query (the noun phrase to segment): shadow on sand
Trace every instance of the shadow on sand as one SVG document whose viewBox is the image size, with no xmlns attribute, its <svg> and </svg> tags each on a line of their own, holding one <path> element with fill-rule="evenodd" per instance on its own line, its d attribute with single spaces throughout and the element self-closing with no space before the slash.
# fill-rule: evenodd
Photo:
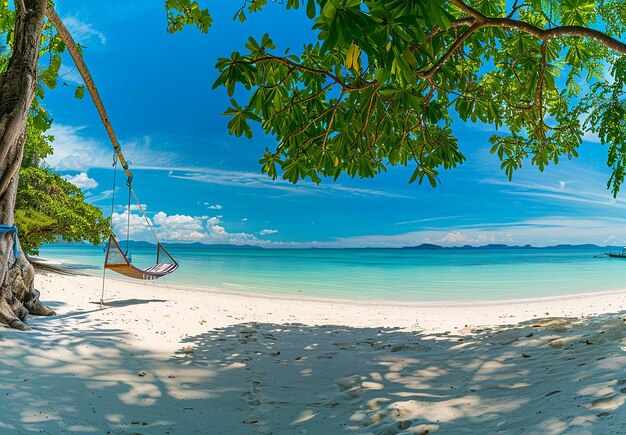
<svg viewBox="0 0 626 435">
<path fill-rule="evenodd" d="M 131 298 L 133 299 L 117 300 L 109 300 L 104 302 L 104 308 L 118 308 L 151 303 L 161 303 L 168 302 L 167 300 L 159 299 L 143 299 Z M 100 302 L 96 301 L 90 303 L 100 306 Z"/>
<path fill-rule="evenodd" d="M 3 403 L 0 433 L 142 433 L 146 434 L 273 433 L 370 433 L 381 435 L 404 433 L 555 433 L 623 433 L 626 429 L 626 371 L 624 313 L 588 318 L 581 324 L 571 319 L 541 319 L 506 329 L 482 330 L 471 336 L 409 332 L 390 329 L 248 323 L 234 325 L 181 339 L 179 350 L 168 356 L 128 345 L 130 331 L 108 328 L 106 319 L 95 322 L 87 311 L 64 319 L 37 319 L 35 332 L 28 333 L 0 330 L 0 387 Z"/>
</svg>

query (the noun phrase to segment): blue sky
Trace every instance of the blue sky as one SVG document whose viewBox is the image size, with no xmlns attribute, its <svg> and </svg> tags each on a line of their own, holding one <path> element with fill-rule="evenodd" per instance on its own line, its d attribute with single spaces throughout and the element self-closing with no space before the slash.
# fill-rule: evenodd
<svg viewBox="0 0 626 435">
<path fill-rule="evenodd" d="M 488 139 L 494 132 L 491 126 L 457 123 L 454 129 L 468 161 L 459 168 L 441 173 L 441 185 L 436 188 L 408 184 L 412 168 L 395 168 L 373 179 L 361 180 L 343 176 L 336 183 L 324 182 L 319 187 L 306 182 L 295 185 L 281 180 L 274 181 L 261 174 L 258 161 L 266 147 L 274 147 L 272 138 L 257 133 L 253 139 L 230 137 L 227 132 L 228 118 L 222 115 L 230 100 L 223 89 L 210 90 L 216 76 L 215 61 L 242 47 L 250 34 L 257 37 L 268 31 L 280 50 L 291 46 L 295 51 L 315 37 L 303 11 L 286 11 L 282 5 L 272 5 L 243 25 L 232 20 L 238 2 L 204 1 L 216 21 L 206 36 L 191 28 L 174 35 L 167 35 L 163 1 L 129 1 L 88 2 L 76 0 L 57 0 L 57 9 L 77 41 L 86 46 L 85 58 L 95 80 L 127 159 L 132 162 L 135 189 L 162 241 L 196 241 L 206 243 L 246 243 L 280 247 L 326 246 L 330 247 L 401 246 L 428 243 L 455 245 L 496 243 L 546 245 L 561 243 L 626 244 L 626 202 L 620 197 L 615 201 L 607 191 L 606 149 L 591 135 L 580 149 L 580 158 L 551 167 L 542 174 L 528 164 L 509 182 L 490 153 Z M 55 153 L 47 163 L 84 190 L 89 200 L 110 214 L 112 186 L 112 149 L 90 98 L 73 99 L 74 86 L 82 82 L 68 57 L 61 71 L 67 84 L 47 93 L 44 103 L 54 119 Z M 114 221 L 120 234 L 126 223 L 124 182 L 119 178 Z M 135 210 L 131 214 L 131 238 L 150 240 L 149 231 Z"/>
</svg>

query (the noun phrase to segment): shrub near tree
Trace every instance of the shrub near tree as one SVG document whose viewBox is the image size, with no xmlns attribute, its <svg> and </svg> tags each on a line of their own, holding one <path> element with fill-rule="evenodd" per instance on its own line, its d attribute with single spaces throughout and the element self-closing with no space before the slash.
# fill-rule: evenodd
<svg viewBox="0 0 626 435">
<path fill-rule="evenodd" d="M 41 244 L 53 242 L 60 239 L 69 242 L 89 242 L 93 244 L 102 243 L 110 231 L 110 219 L 104 218 L 100 208 L 85 202 L 85 198 L 81 189 L 63 178 L 57 173 L 46 167 L 42 161 L 54 152 L 51 143 L 53 138 L 37 128 L 30 117 L 27 125 L 23 159 L 19 177 L 15 213 L 15 224 L 19 229 L 20 241 L 25 254 L 37 254 Z"/>
</svg>

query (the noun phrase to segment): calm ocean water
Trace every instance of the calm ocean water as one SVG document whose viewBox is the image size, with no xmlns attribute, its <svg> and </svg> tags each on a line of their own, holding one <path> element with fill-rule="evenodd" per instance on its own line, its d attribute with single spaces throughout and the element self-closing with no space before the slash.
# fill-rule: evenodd
<svg viewBox="0 0 626 435">
<path fill-rule="evenodd" d="M 626 260 L 593 257 L 602 250 L 594 249 L 522 249 L 438 250 L 434 251 L 381 249 L 313 250 L 261 250 L 194 248 L 171 248 L 171 252 L 181 265 L 178 271 L 166 278 L 168 285 L 188 285 L 254 293 L 309 296 L 365 300 L 422 301 L 456 300 L 461 301 L 529 298 L 622 289 L 626 287 Z M 39 254 L 44 258 L 63 260 L 71 267 L 90 273 L 101 275 L 104 258 L 102 247 L 78 246 L 44 246 Z M 154 260 L 155 249 L 137 248 L 132 250 L 134 263 L 140 267 L 150 266 Z"/>
</svg>

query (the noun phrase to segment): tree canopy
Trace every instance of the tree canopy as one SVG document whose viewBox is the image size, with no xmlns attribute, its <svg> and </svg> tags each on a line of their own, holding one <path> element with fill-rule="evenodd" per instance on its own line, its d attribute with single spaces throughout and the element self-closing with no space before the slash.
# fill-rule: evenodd
<svg viewBox="0 0 626 435">
<path fill-rule="evenodd" d="M 243 49 L 217 61 L 220 74 L 213 87 L 225 86 L 232 99 L 226 114 L 231 117 L 228 127 L 231 134 L 252 136 L 252 124 L 258 123 L 264 132 L 276 138 L 276 147 L 267 150 L 261 160 L 262 170 L 273 178 L 280 176 L 293 182 L 307 178 L 319 183 L 323 177 L 338 178 L 343 172 L 353 177 L 372 177 L 394 165 L 412 165 L 415 169 L 409 182 L 426 180 L 435 186 L 441 168 L 451 168 L 465 162 L 452 128 L 458 122 L 483 122 L 501 131 L 490 138 L 491 152 L 500 159 L 502 168 L 509 177 L 524 164 L 530 163 L 540 170 L 564 157 L 575 157 L 585 132 L 596 133 L 608 149 L 608 164 L 614 171 L 607 185 L 616 195 L 626 173 L 626 124 L 622 89 L 626 78 L 626 45 L 619 40 L 626 29 L 626 4 L 618 0 L 453 0 L 447 1 L 433 0 L 286 0 L 286 8 L 304 8 L 319 39 L 301 47 L 276 47 L 269 34 L 260 40 L 250 39 Z M 195 24 L 205 32 L 210 18 L 194 1 L 167 1 L 170 32 L 180 30 L 183 24 Z M 271 3 L 265 0 L 244 1 L 234 18 L 244 22 L 248 13 L 259 11 Z"/>
</svg>

